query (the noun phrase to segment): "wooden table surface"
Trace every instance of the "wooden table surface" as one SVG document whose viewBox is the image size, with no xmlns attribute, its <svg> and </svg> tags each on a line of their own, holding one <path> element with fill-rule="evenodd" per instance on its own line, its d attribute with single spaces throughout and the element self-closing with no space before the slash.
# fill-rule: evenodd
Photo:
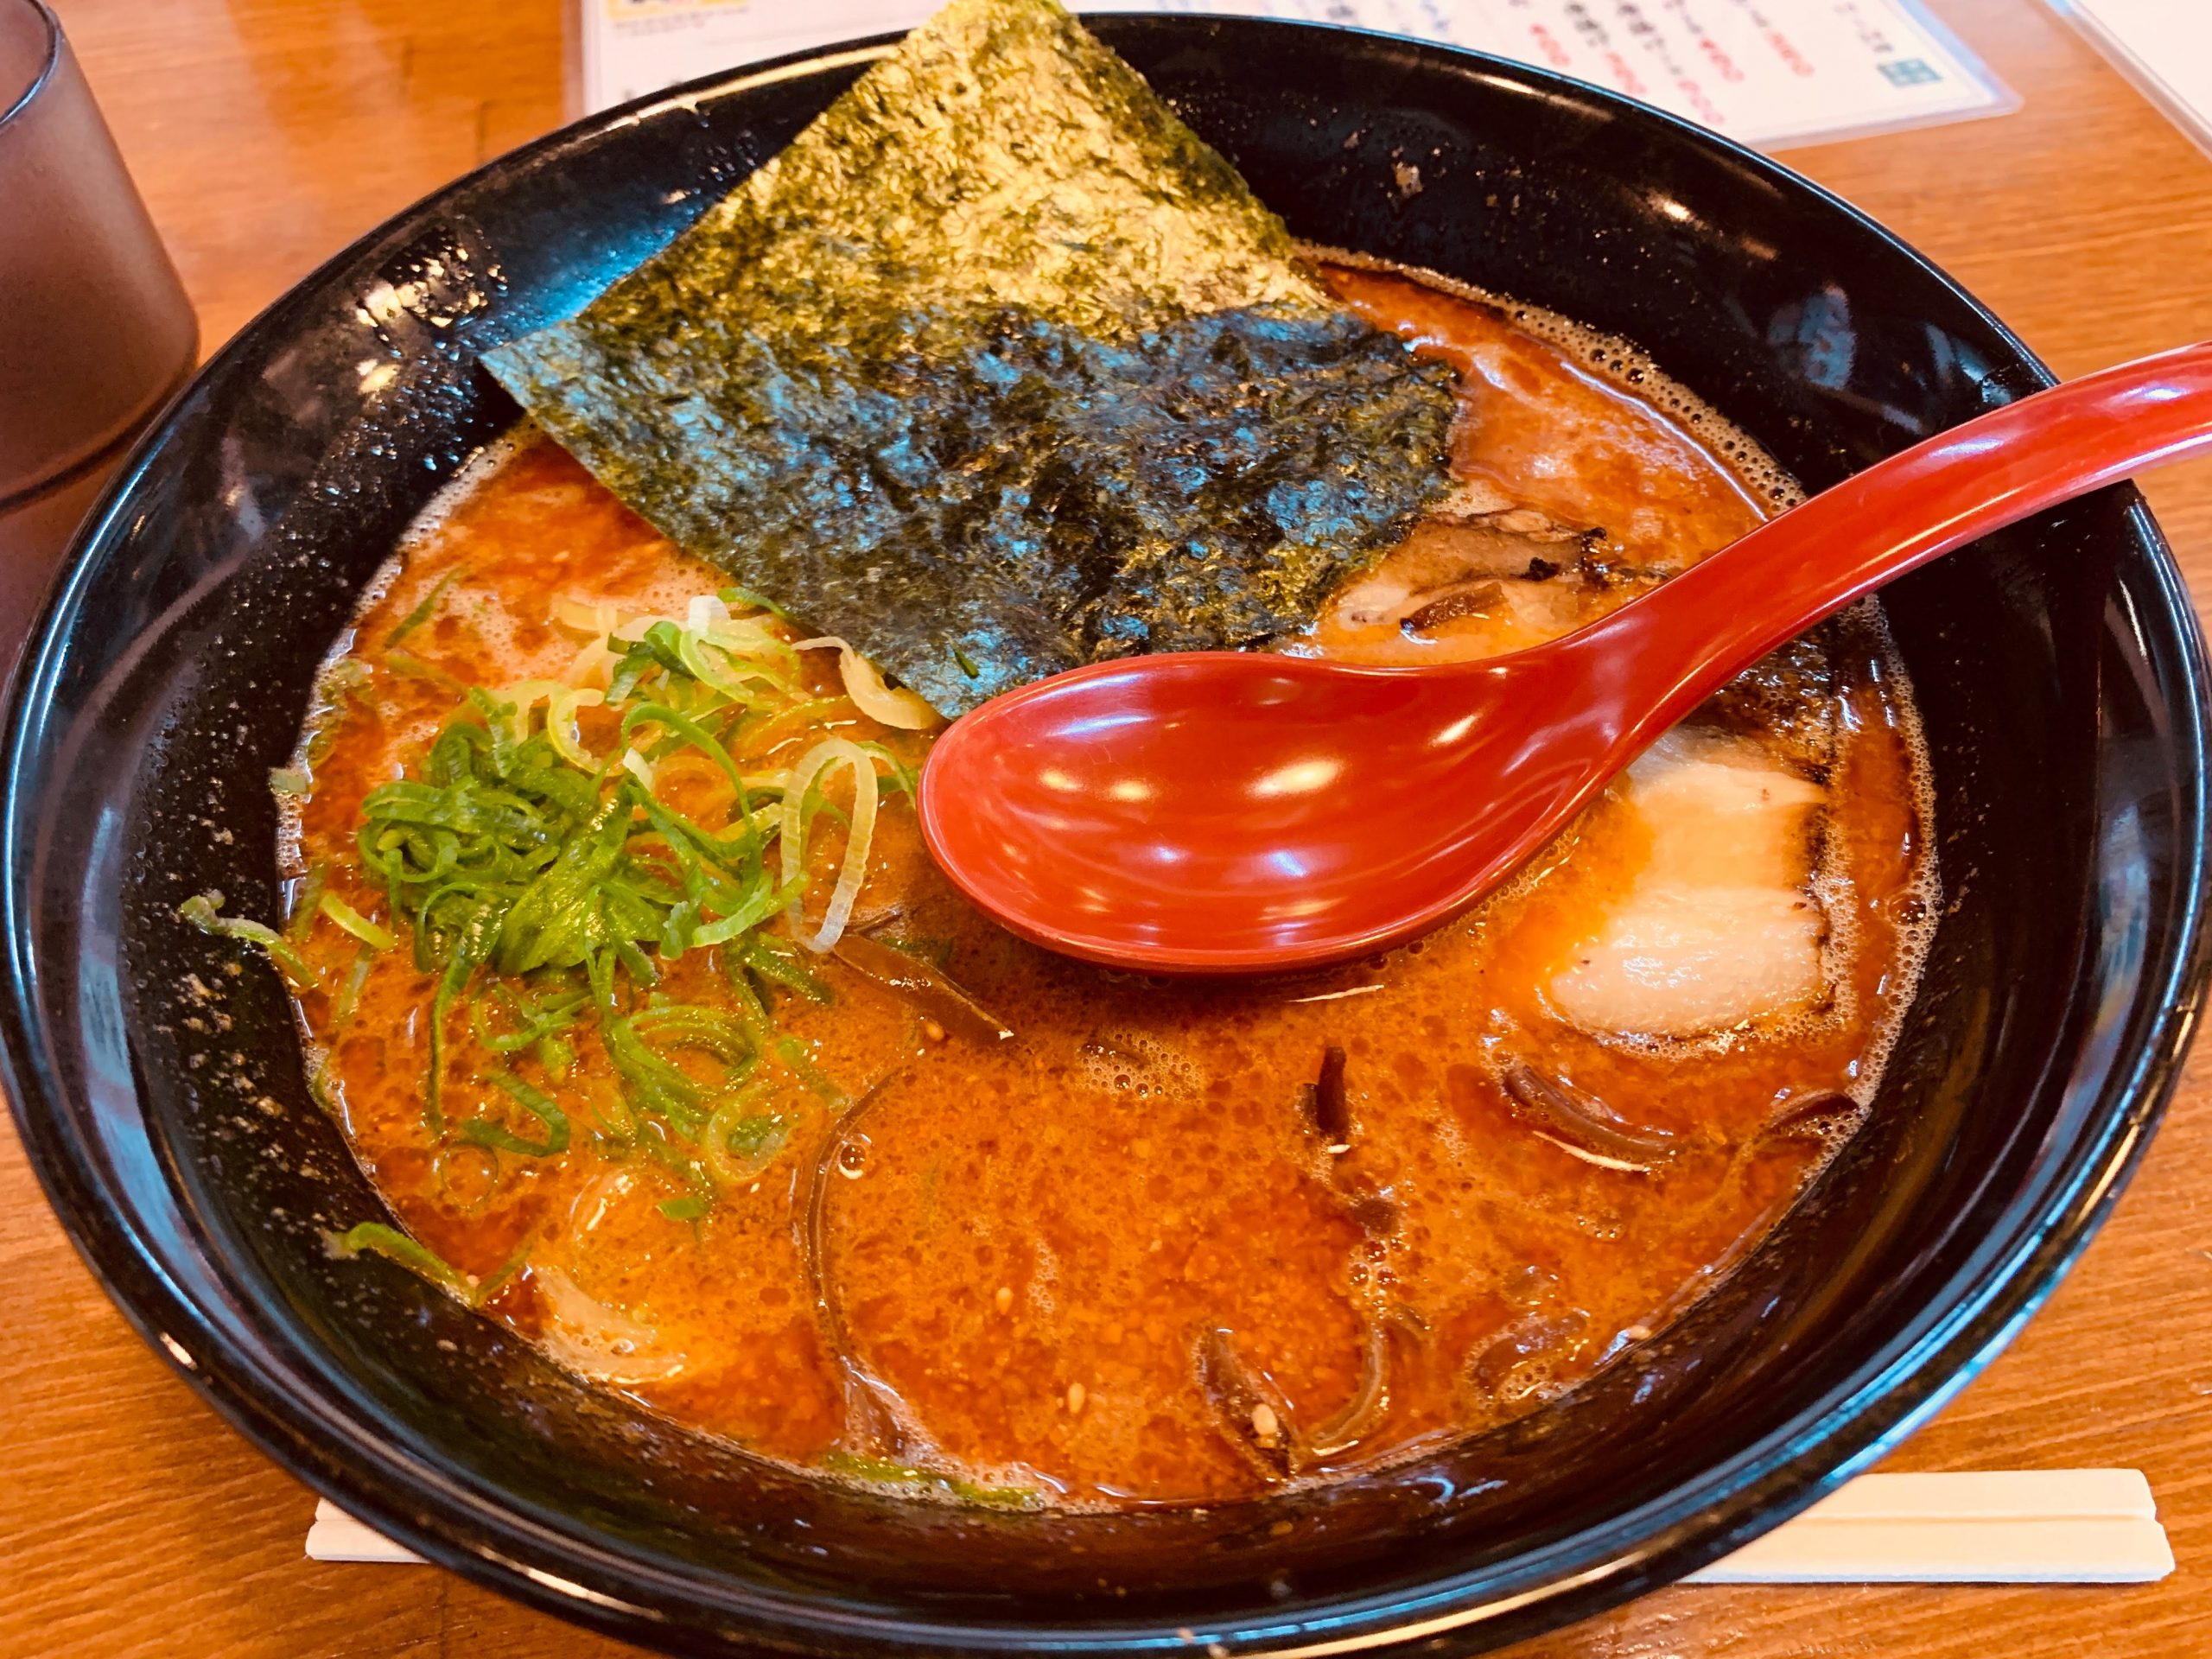
<svg viewBox="0 0 2212 1659">
<path fill-rule="evenodd" d="M 313 1497 L 236 1438 L 124 1326 L 64 1240 L 9 1128 L 0 1133 L 0 1655 L 502 1656 L 627 1653 L 431 1568 L 315 1565 L 302 1554 Z M 1662 1656 L 2185 1656 L 2212 1649 L 2212 1056 L 2194 1064 L 2133 1188 L 2073 1275 L 2009 1351 L 1886 1465 L 1901 1470 L 2133 1465 L 2149 1474 L 2180 1566 L 2160 1585 L 2131 1588 L 1675 1588 L 1513 1651 L 1519 1659 L 1662 1659 Z M 59 11 L 197 306 L 209 350 L 329 253 L 436 185 L 563 120 L 568 91 L 563 0 L 55 0 Z M 1936 9 L 2025 102 L 2012 116 L 1794 151 L 1789 161 L 1900 231 L 1999 313 L 2063 375 L 2212 333 L 2212 163 L 2036 0 L 1936 0 Z M 2212 463 L 2155 478 L 2148 492 L 2198 594 L 2212 595 Z"/>
</svg>

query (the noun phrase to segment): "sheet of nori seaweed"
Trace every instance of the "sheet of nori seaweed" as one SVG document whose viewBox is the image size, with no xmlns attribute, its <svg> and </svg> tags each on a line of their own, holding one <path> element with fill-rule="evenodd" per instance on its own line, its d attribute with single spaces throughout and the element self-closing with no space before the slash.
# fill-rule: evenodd
<svg viewBox="0 0 2212 1659">
<path fill-rule="evenodd" d="M 664 534 L 863 650 L 948 715 L 1046 673 L 1132 651 L 1245 646 L 1305 624 L 1334 581 L 1440 493 L 1452 404 L 1449 373 L 1329 302 L 1281 224 L 1131 70 L 1050 0 L 954 0 L 682 237 L 569 321 L 491 353 L 490 369 L 551 434 Z"/>
</svg>

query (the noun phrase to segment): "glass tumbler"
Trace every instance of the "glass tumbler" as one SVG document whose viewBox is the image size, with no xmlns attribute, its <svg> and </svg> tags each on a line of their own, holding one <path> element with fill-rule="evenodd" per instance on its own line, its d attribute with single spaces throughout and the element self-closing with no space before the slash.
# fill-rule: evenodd
<svg viewBox="0 0 2212 1659">
<path fill-rule="evenodd" d="M 0 666 L 11 660 L 73 531 L 133 435 L 182 382 L 196 360 L 195 315 L 54 14 L 39 0 L 0 0 Z"/>
</svg>

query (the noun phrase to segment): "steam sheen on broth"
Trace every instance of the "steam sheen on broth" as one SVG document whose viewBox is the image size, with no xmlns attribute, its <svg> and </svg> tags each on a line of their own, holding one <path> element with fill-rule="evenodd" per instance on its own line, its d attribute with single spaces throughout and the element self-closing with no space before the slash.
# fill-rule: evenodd
<svg viewBox="0 0 2212 1659">
<path fill-rule="evenodd" d="M 1381 1463 L 1529 1413 L 1652 1334 L 1750 1249 L 1858 1123 L 1915 978 L 1929 899 L 1926 802 L 1908 692 L 1872 613 L 1859 613 L 1763 663 L 1637 764 L 1504 893 L 1389 957 L 1289 982 L 1167 984 L 1103 972 L 1023 945 L 976 915 L 934 873 L 906 803 L 887 781 L 845 948 L 791 957 L 827 999 L 779 989 L 751 1139 L 721 1145 L 711 1202 L 645 1135 L 601 1041 L 579 1026 L 523 1046 L 516 1014 L 454 1003 L 439 1027 L 446 1116 L 510 1126 L 473 1140 L 434 1133 L 423 1108 L 437 975 L 327 925 L 302 933 L 321 984 L 299 998 L 329 1106 L 406 1231 L 487 1290 L 481 1306 L 576 1371 L 685 1422 L 800 1465 L 975 1502 L 1210 1503 Z M 1730 542 L 1789 499 L 1787 480 L 1630 350 L 1533 311 L 1341 260 L 1325 269 L 1341 300 L 1460 372 L 1453 495 L 1398 548 L 1340 588 L 1299 651 L 1387 663 L 1494 654 L 1572 629 Z M 524 432 L 486 460 L 416 527 L 344 644 L 292 798 L 291 874 L 387 930 L 401 925 L 358 849 L 364 799 L 420 767 L 466 690 L 561 681 L 594 639 L 560 617 L 685 611 L 727 580 L 654 534 L 550 442 Z M 830 734 L 881 745 L 886 779 L 923 760 L 927 734 L 877 725 L 842 696 L 836 658 L 810 651 L 798 711 L 758 725 L 735 766 L 769 777 Z M 713 947 L 658 964 L 671 1004 L 728 1005 L 733 969 Z M 855 804 L 839 784 L 810 844 L 809 924 L 819 921 Z M 557 1152 L 500 1084 L 510 1073 L 566 1109 Z M 581 746 L 607 755 L 629 738 L 587 702 L 571 711 Z M 727 810 L 715 766 L 654 784 Z M 678 1053 L 701 1090 L 721 1074 Z"/>
</svg>

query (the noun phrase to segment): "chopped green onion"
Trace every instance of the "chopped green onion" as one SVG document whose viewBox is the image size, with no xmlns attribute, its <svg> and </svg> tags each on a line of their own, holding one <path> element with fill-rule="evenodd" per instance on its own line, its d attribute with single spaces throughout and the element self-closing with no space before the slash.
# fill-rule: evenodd
<svg viewBox="0 0 2212 1659">
<path fill-rule="evenodd" d="M 729 779 L 737 797 L 737 810 L 741 814 L 751 810 L 746 784 L 740 768 L 722 744 L 693 721 L 663 702 L 651 702 L 639 704 L 624 715 L 621 725 L 621 736 L 626 741 L 639 724 L 653 723 L 664 726 L 705 752 Z"/>
<path fill-rule="evenodd" d="M 308 1073 L 307 1085 L 311 1098 L 327 1116 L 336 1118 L 341 1116 L 341 1103 L 336 1092 L 331 1058 L 327 1056 Z"/>
<path fill-rule="evenodd" d="M 756 934 L 745 946 L 741 955 L 745 964 L 769 982 L 785 987 L 817 1003 L 828 1004 L 835 1000 L 830 988 L 810 973 L 796 959 L 795 952 L 779 940 Z"/>
<path fill-rule="evenodd" d="M 555 1156 L 565 1152 L 570 1141 L 570 1123 L 566 1115 L 552 1098 L 510 1072 L 492 1074 L 486 1080 L 505 1093 L 545 1125 L 546 1135 L 543 1141 L 531 1141 L 486 1118 L 467 1119 L 458 1125 L 459 1132 L 468 1141 L 483 1146 L 532 1158 Z"/>
<path fill-rule="evenodd" d="M 741 604 L 788 620 L 788 613 L 777 602 L 747 588 L 733 586 L 721 589 L 719 596 L 726 604 Z"/>
<path fill-rule="evenodd" d="M 747 969 L 741 951 L 726 951 L 722 957 L 726 983 L 737 1006 L 737 1018 L 757 1044 L 770 1025 L 770 1016 L 761 992 L 755 986 Z"/>
<path fill-rule="evenodd" d="M 1038 1493 L 1020 1487 L 984 1487 L 950 1473 L 899 1463 L 893 1459 L 833 1449 L 822 1455 L 822 1466 L 830 1471 L 853 1479 L 881 1484 L 934 1488 L 964 1503 L 995 1508 L 1026 1507 L 1038 1501 Z"/>
<path fill-rule="evenodd" d="M 328 877 L 328 864 L 319 860 L 299 880 L 290 896 L 290 908 L 283 931 L 287 940 L 296 946 L 304 943 L 312 928 Z"/>
<path fill-rule="evenodd" d="M 505 1268 L 491 1281 L 481 1281 L 457 1268 L 426 1246 L 388 1224 L 372 1222 L 359 1224 L 344 1233 L 326 1235 L 327 1251 L 334 1258 L 349 1259 L 367 1252 L 385 1256 L 473 1308 L 480 1305 L 507 1274 Z"/>
<path fill-rule="evenodd" d="M 795 1037 L 784 1037 L 777 1045 L 778 1053 L 792 1073 L 834 1109 L 842 1109 L 850 1103 L 850 1096 L 814 1063 L 802 1043 Z"/>
<path fill-rule="evenodd" d="M 366 664 L 355 658 L 347 657 L 333 663 L 319 676 L 316 683 L 316 695 L 324 701 L 335 702 L 354 694 L 368 683 L 372 672 Z"/>
<path fill-rule="evenodd" d="M 365 917 L 334 893 L 324 891 L 319 895 L 320 912 L 348 933 L 378 951 L 392 949 L 397 941 L 385 928 Z"/>
<path fill-rule="evenodd" d="M 453 1001 L 492 951 L 508 907 L 493 896 L 480 902 L 461 930 L 433 997 L 429 1023 L 429 1052 L 424 1100 L 426 1121 L 433 1133 L 442 1133 L 444 1126 L 442 1101 L 446 1023 Z"/>
<path fill-rule="evenodd" d="M 548 702 L 570 690 L 563 683 L 547 679 L 537 679 L 520 682 L 505 687 L 500 696 L 500 706 L 509 711 L 511 741 L 518 746 L 528 741 L 531 734 L 533 713 L 539 702 Z"/>
<path fill-rule="evenodd" d="M 365 982 L 378 952 L 365 944 L 359 950 L 331 1008 L 330 1029 L 334 1036 L 344 1030 L 355 1014 Z"/>
<path fill-rule="evenodd" d="M 789 1139 L 793 1124 L 782 1116 L 758 1111 L 756 1099 L 749 1091 L 741 1090 L 719 1107 L 706 1126 L 701 1142 L 706 1165 L 717 1180 L 732 1186 L 750 1183 L 769 1167 Z"/>
<path fill-rule="evenodd" d="M 590 1023 L 613 1065 L 624 1098 L 591 1134 L 609 1157 L 645 1152 L 709 1192 L 706 1159 L 723 1179 L 763 1151 L 774 1119 L 748 1091 L 772 1030 L 766 986 L 827 1001 L 830 993 L 790 944 L 759 931 L 779 913 L 793 914 L 810 884 L 804 846 L 819 814 L 848 826 L 823 925 L 807 943 L 825 945 L 849 920 L 865 874 L 880 789 L 912 790 L 912 775 L 892 751 L 836 738 L 816 742 L 796 769 L 778 772 L 773 751 L 851 703 L 813 696 L 798 683 L 799 657 L 766 617 L 733 615 L 733 601 L 781 614 L 757 595 L 737 589 L 693 598 L 678 618 L 622 615 L 612 607 L 558 601 L 556 620 L 600 635 L 562 680 L 474 689 L 403 651 L 386 650 L 390 667 L 448 687 L 463 701 L 417 766 L 365 798 L 356 841 L 363 873 L 388 899 L 388 923 L 374 921 L 334 897 L 317 893 L 313 908 L 365 944 L 387 949 L 404 926 L 418 969 L 435 976 L 423 1102 L 433 1135 L 448 1135 L 442 1103 L 455 1003 L 464 1002 L 478 1051 L 490 1056 L 533 1055 L 548 1084 L 559 1084 L 576 1065 L 570 1027 Z M 538 1084 L 498 1069 L 484 1078 L 545 1127 L 542 1139 L 521 1135 L 494 1113 L 450 1125 L 459 1144 L 534 1158 L 556 1155 L 570 1144 L 567 1114 Z M 731 783 L 735 797 L 728 823 L 710 828 L 660 798 L 660 780 L 677 757 L 696 756 Z M 734 1007 L 728 1013 L 670 1001 L 654 989 L 664 965 L 701 947 L 721 950 Z M 577 709 L 595 703 L 617 721 L 623 746 L 603 763 L 582 747 Z M 779 1045 L 787 1068 L 829 1100 L 845 1096 L 799 1047 Z M 824 799 L 819 785 L 842 767 L 853 774 L 849 810 Z M 372 957 L 363 950 L 340 1003 L 350 1015 Z M 393 635 L 434 616 L 442 581 Z M 575 682 L 605 671 L 604 690 Z"/>
<path fill-rule="evenodd" d="M 613 1018 L 602 1027 L 602 1038 L 610 1058 L 626 1084 L 631 1104 L 668 1122 L 687 1138 L 696 1138 L 709 1119 L 709 1090 L 660 1052 L 664 1049 L 702 1053 L 725 1068 L 725 1085 L 743 1081 L 757 1061 L 751 1036 L 734 1021 L 708 1008 L 669 1002 L 655 996 L 641 1010 Z"/>
<path fill-rule="evenodd" d="M 791 783 L 785 796 L 779 838 L 782 876 L 787 885 L 803 871 L 805 849 L 804 802 L 816 778 L 841 765 L 852 772 L 854 797 L 851 826 L 839 875 L 820 925 L 810 937 L 802 936 L 802 942 L 817 953 L 827 951 L 843 931 L 865 877 L 878 804 L 878 785 L 874 759 L 847 739 L 831 736 L 816 744 L 793 769 Z M 804 925 L 795 899 L 788 912 L 794 932 Z"/>
<path fill-rule="evenodd" d="M 281 934 L 262 924 L 246 918 L 221 917 L 217 912 L 225 899 L 219 891 L 211 890 L 188 899 L 176 912 L 179 918 L 205 932 L 262 946 L 297 990 L 317 988 L 320 978 L 314 969 Z"/>
<path fill-rule="evenodd" d="M 407 652 L 394 649 L 387 652 L 385 659 L 386 665 L 395 672 L 405 677 L 423 679 L 458 693 L 465 689 L 461 682 L 447 671 Z"/>
<path fill-rule="evenodd" d="M 556 693 L 549 701 L 546 721 L 546 737 L 563 758 L 582 771 L 596 772 L 601 764 L 582 745 L 578 735 L 576 710 L 582 706 L 598 706 L 604 702 L 604 694 L 594 688 L 570 688 Z"/>
<path fill-rule="evenodd" d="M 473 1032 L 482 1046 L 495 1053 L 510 1053 L 532 1046 L 575 1024 L 590 1001 L 588 991 L 557 993 L 525 1005 L 505 985 L 495 983 L 486 995 L 471 1004 L 469 1014 Z M 487 1002 L 495 1004 L 514 1027 L 508 1033 L 492 1031 L 484 1011 Z"/>
<path fill-rule="evenodd" d="M 697 928 L 690 943 L 702 947 L 721 944 L 752 929 L 799 900 L 808 882 L 804 875 L 796 881 L 779 888 L 763 881 L 752 898 L 720 920 Z"/>
<path fill-rule="evenodd" d="M 918 792 L 919 776 L 918 772 L 908 766 L 884 744 L 873 741 L 858 741 L 855 747 L 882 761 L 890 770 L 881 781 L 894 791 L 912 797 Z"/>
<path fill-rule="evenodd" d="M 763 755 L 798 734 L 796 731 L 786 735 L 782 728 L 795 728 L 802 730 L 849 704 L 848 698 L 839 696 L 815 699 L 791 706 L 770 716 L 747 734 L 747 746 L 756 754 Z M 778 734 L 772 740 L 769 734 L 772 732 Z"/>
<path fill-rule="evenodd" d="M 387 634 L 385 644 L 388 646 L 396 645 L 410 633 L 429 620 L 444 594 L 465 571 L 457 567 L 440 579 L 420 602 Z"/>
</svg>

